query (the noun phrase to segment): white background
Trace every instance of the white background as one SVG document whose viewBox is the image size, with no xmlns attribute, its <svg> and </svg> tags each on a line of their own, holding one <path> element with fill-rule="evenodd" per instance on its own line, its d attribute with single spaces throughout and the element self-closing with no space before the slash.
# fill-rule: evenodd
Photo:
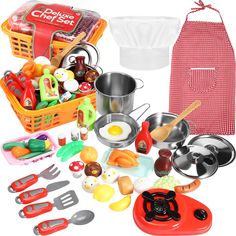
<svg viewBox="0 0 236 236">
<path fill-rule="evenodd" d="M 132 206 L 137 195 L 136 193 L 132 195 L 132 204 L 128 210 L 120 213 L 112 212 L 108 207 L 109 203 L 99 203 L 92 199 L 92 195 L 87 194 L 81 188 L 81 183 L 82 179 L 73 179 L 68 169 L 69 162 L 65 163 L 60 163 L 55 157 L 41 161 L 36 164 L 32 164 L 27 166 L 10 166 L 1 154 L 0 163 L 0 178 L 1 220 L 0 235 L 23 235 L 28 236 L 32 235 L 32 227 L 43 220 L 61 217 L 69 218 L 75 212 L 82 209 L 89 209 L 94 211 L 96 216 L 93 222 L 84 226 L 78 226 L 70 225 L 68 229 L 57 233 L 56 235 L 104 235 L 102 236 L 133 235 L 140 236 L 145 234 L 137 228 L 133 220 L 132 213 Z M 22 219 L 18 217 L 17 212 L 22 208 L 13 201 L 16 195 L 8 192 L 7 187 L 12 181 L 16 179 L 32 173 L 38 173 L 52 163 L 56 163 L 63 173 L 54 181 L 69 179 L 71 182 L 70 186 L 52 193 L 48 196 L 48 200 L 52 200 L 55 197 L 70 189 L 74 189 L 78 194 L 80 202 L 77 206 L 63 211 L 57 211 L 55 208 L 53 212 L 38 217 L 34 219 Z M 219 169 L 215 175 L 208 179 L 203 180 L 200 188 L 188 195 L 206 204 L 211 209 L 213 216 L 213 224 L 211 230 L 206 234 L 207 236 L 218 235 L 236 235 L 235 218 L 236 207 L 235 204 L 235 162 L 229 166 Z M 146 72 L 142 71 L 134 71 L 124 68 L 119 65 L 119 50 L 117 45 L 113 39 L 108 27 L 98 44 L 101 54 L 101 65 L 105 71 L 121 71 L 144 80 L 145 86 L 142 90 L 136 92 L 135 101 L 136 107 L 144 102 L 149 102 L 152 106 L 147 115 L 160 111 L 168 111 L 170 66 L 159 70 Z M 186 14 L 194 5 L 192 0 L 183 0 L 179 1 L 167 0 L 164 1 L 156 0 L 137 1 L 133 0 L 99 0 L 95 1 L 93 0 L 67 1 L 57 0 L 58 3 L 71 5 L 82 8 L 94 10 L 100 13 L 104 19 L 108 19 L 114 16 L 131 15 L 136 15 L 175 16 L 180 18 L 183 24 Z M 10 106 L 2 90 L 0 90 L 0 143 L 25 135 L 27 135 Z M 234 10 L 235 5 L 234 1 L 227 0 L 221 1 L 212 0 L 211 2 L 216 8 L 220 9 L 227 29 L 233 45 L 236 46 L 236 27 Z M 0 32 L 0 62 L 1 62 L 0 73 L 2 77 L 4 70 L 10 69 L 17 72 L 24 62 L 23 60 L 13 57 L 11 53 L 7 36 Z M 1 5 L 0 12 L 0 21 L 1 23 L 18 7 L 25 2 L 22 0 L 10 0 Z M 51 130 L 48 132 L 56 139 L 57 135 L 62 131 L 66 132 L 69 140 L 71 129 L 77 125 L 73 122 Z M 99 143 L 96 139 L 94 133 L 89 133 L 89 140 L 85 144 L 95 146 L 99 152 L 100 157 L 107 148 Z M 171 174 L 185 184 L 189 183 L 191 179 L 184 178 L 172 170 Z M 41 178 L 34 187 L 41 187 L 46 186 L 49 182 Z M 122 197 L 115 184 L 116 193 L 111 202 L 118 200 Z M 150 154 L 155 160 L 157 156 L 158 149 L 153 148 Z M 217 18 L 216 13 L 212 13 L 207 10 L 206 19 L 211 16 Z M 235 145 L 235 136 L 225 137 Z M 152 181 L 158 180 L 154 173 L 151 177 Z M 134 151 L 134 145 L 129 148 Z"/>
</svg>

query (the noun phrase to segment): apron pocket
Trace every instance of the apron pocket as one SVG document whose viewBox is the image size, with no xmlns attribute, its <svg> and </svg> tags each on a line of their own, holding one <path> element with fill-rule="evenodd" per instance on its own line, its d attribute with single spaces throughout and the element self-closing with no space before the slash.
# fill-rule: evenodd
<svg viewBox="0 0 236 236">
<path fill-rule="evenodd" d="M 190 68 L 189 75 L 189 79 L 188 83 L 190 88 L 195 92 L 200 93 L 206 93 L 213 89 L 216 85 L 216 69 L 214 68 Z"/>
</svg>

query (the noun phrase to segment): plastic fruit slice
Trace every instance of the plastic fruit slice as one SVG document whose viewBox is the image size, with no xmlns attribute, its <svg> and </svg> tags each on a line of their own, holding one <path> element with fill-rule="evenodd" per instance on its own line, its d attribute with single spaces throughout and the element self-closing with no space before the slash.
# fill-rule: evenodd
<svg viewBox="0 0 236 236">
<path fill-rule="evenodd" d="M 126 196 L 120 200 L 116 202 L 110 204 L 109 207 L 111 210 L 116 211 L 122 211 L 128 208 L 131 202 L 131 197 L 132 196 L 128 195 Z"/>
</svg>

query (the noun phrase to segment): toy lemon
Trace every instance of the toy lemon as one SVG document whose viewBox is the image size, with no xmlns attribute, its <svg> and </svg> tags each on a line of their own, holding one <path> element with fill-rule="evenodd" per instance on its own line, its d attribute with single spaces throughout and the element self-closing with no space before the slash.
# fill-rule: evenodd
<svg viewBox="0 0 236 236">
<path fill-rule="evenodd" d="M 101 184 L 103 185 L 98 185 L 94 190 L 93 194 L 93 198 L 100 202 L 108 202 L 113 196 L 115 192 L 114 188 L 113 188 L 110 186 L 106 184 Z"/>
</svg>

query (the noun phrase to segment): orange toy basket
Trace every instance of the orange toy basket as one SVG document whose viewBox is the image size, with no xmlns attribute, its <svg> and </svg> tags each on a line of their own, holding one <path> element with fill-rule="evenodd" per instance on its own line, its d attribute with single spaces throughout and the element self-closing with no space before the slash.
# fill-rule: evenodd
<svg viewBox="0 0 236 236">
<path fill-rule="evenodd" d="M 0 81 L 0 85 L 5 93 L 7 98 L 11 104 L 12 107 L 18 118 L 26 131 L 32 133 L 37 131 L 46 130 L 72 121 L 77 119 L 77 109 L 79 105 L 84 99 L 84 97 L 77 98 L 73 100 L 60 104 L 50 107 L 38 110 L 28 110 L 23 108 L 15 96 L 10 92 L 2 79 Z M 96 105 L 96 96 L 94 92 L 86 96 L 90 98 L 92 103 L 95 108 Z"/>
<path fill-rule="evenodd" d="M 14 56 L 25 59 L 29 60 L 32 59 L 32 41 L 33 39 L 31 35 L 24 34 L 12 31 L 7 27 L 8 25 L 8 21 L 5 21 L 2 25 L 1 27 L 3 32 L 8 35 L 11 47 L 12 53 Z M 95 31 L 92 36 L 89 40 L 90 43 L 95 44 L 96 44 L 102 35 L 107 25 L 106 21 L 102 19 L 100 19 L 97 29 Z M 68 43 L 59 41 L 53 40 L 51 47 L 52 47 L 52 55 L 54 56 L 60 52 L 60 51 L 68 45 Z"/>
</svg>

